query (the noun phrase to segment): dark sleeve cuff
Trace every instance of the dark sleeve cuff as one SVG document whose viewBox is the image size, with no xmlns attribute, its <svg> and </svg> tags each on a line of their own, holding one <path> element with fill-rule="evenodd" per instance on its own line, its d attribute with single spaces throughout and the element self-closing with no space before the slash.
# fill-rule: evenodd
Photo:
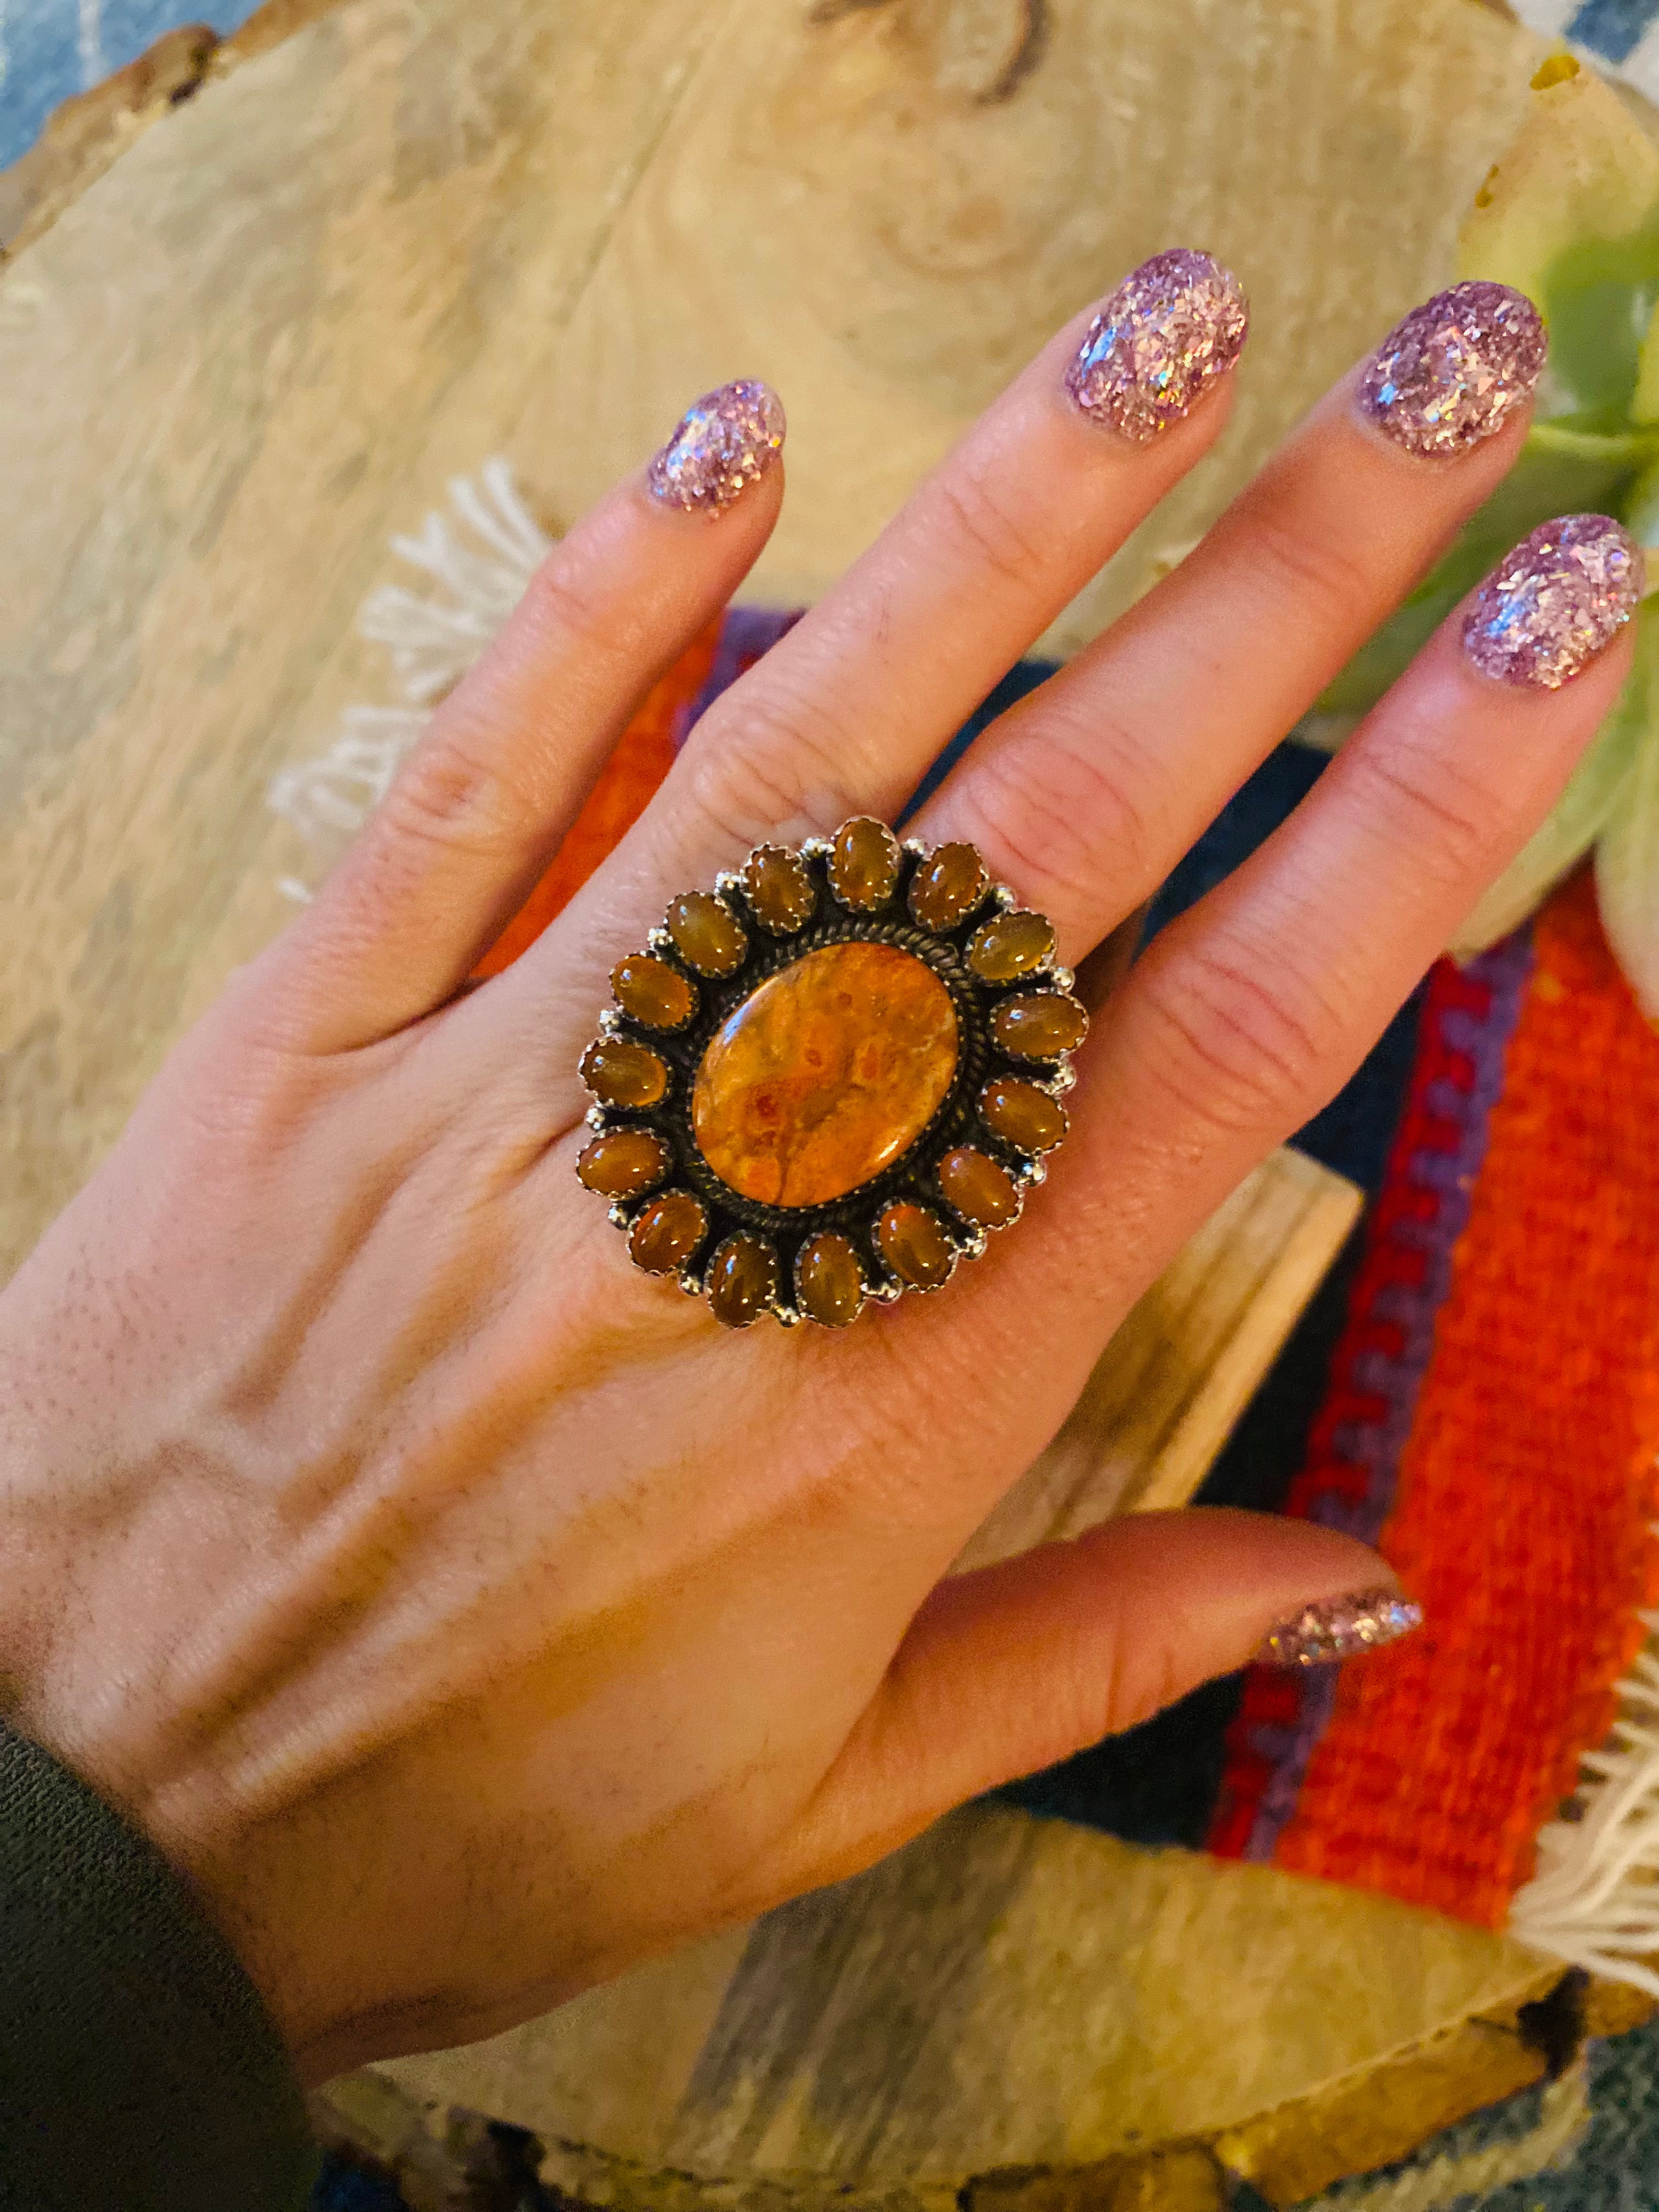
<svg viewBox="0 0 1659 2212">
<path fill-rule="evenodd" d="M 0 2205 L 46 2212 L 292 2212 L 305 2204 L 320 2159 L 309 2134 L 301 2087 L 273 2023 L 240 1964 L 161 1854 L 67 1768 L 0 1723 Z"/>
</svg>

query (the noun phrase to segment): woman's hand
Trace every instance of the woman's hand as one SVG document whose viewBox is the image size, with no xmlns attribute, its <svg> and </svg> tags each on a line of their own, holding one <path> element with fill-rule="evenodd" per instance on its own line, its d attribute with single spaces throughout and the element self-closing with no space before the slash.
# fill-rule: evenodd
<svg viewBox="0 0 1659 2212">
<path fill-rule="evenodd" d="M 1459 619 L 1431 640 L 1288 824 L 1142 958 L 1081 1053 L 1070 1141 L 1018 1229 L 935 1299 L 908 1297 L 844 1330 L 719 1328 L 704 1304 L 641 1274 L 573 1166 L 586 1136 L 577 1066 L 617 957 L 641 946 L 670 896 L 775 839 L 899 809 L 946 737 L 1218 434 L 1243 322 L 1213 266 L 1186 260 L 1139 276 L 1069 385 L 1088 319 L 1067 327 L 981 420 L 831 594 L 704 718 L 647 815 L 548 933 L 507 973 L 466 994 L 467 975 L 544 867 L 641 695 L 738 586 L 775 523 L 783 485 L 759 416 L 713 473 L 692 441 L 609 499 L 562 544 L 321 896 L 174 1053 L 112 1157 L 0 1298 L 0 1676 L 9 1717 L 127 1811 L 198 1887 L 313 2075 L 376 2055 L 485 2034 L 676 1942 L 860 1867 L 967 1796 L 1060 1758 L 1245 1659 L 1273 1624 L 1305 1602 L 1388 1582 L 1374 1555 L 1333 1531 L 1218 1511 L 1137 1517 L 970 1577 L 941 1580 L 967 1538 L 1057 1427 L 1112 1329 L 1182 1241 L 1264 1153 L 1335 1091 L 1472 903 L 1542 818 L 1625 677 L 1619 588 L 1512 580 L 1468 652 Z M 1419 575 L 1515 458 L 1535 365 L 1512 299 L 1439 311 L 1462 343 L 1334 391 L 1174 574 L 980 743 L 909 830 L 974 842 L 1079 961 L 1152 891 L 1218 809 Z M 1512 643 L 1561 635 L 1557 689 L 1530 682 Z"/>
</svg>

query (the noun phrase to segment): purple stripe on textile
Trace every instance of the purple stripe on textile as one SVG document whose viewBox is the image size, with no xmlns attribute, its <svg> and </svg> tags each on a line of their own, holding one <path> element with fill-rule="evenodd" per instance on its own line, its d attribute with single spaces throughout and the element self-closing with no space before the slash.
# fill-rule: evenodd
<svg viewBox="0 0 1659 2212">
<path fill-rule="evenodd" d="M 1422 1100 L 1453 1139 L 1449 1146 L 1419 1146 L 1394 1169 L 1407 1185 L 1432 1193 L 1437 1201 L 1425 1220 L 1395 1215 L 1389 1232 L 1397 1244 L 1423 1255 L 1414 1280 L 1396 1279 L 1379 1289 L 1370 1311 L 1401 1331 L 1399 1352 L 1370 1351 L 1352 1363 L 1352 1382 L 1380 1402 L 1376 1418 L 1345 1424 L 1333 1439 L 1339 1456 L 1366 1476 L 1361 1499 L 1331 1489 L 1313 1501 L 1308 1517 L 1375 1544 L 1394 1504 L 1400 1465 L 1432 1352 L 1436 1317 L 1449 1291 L 1456 1243 L 1468 1224 L 1474 1190 L 1486 1152 L 1491 1111 L 1502 1091 L 1505 1057 L 1534 965 L 1529 925 L 1463 966 L 1464 975 L 1487 987 L 1492 996 L 1484 1015 L 1450 1006 L 1425 1017 L 1439 1023 L 1437 1042 L 1465 1057 L 1471 1072 L 1468 1089 L 1442 1079 L 1425 1087 Z M 1249 1732 L 1248 1745 L 1273 1770 L 1241 1856 L 1254 1862 L 1269 1862 L 1295 1807 L 1310 1761 L 1335 1708 L 1338 1669 L 1310 1669 L 1296 1679 L 1297 1717 L 1293 1725 L 1261 1723 Z"/>
<path fill-rule="evenodd" d="M 1272 1764 L 1273 1773 L 1261 1797 L 1243 1858 L 1263 1862 L 1271 1860 L 1279 1835 L 1291 1816 L 1311 1755 L 1334 1711 L 1340 1668 L 1329 1666 L 1308 1669 L 1297 1679 L 1297 1717 L 1293 1728 L 1262 1723 L 1250 1732 L 1250 1747 Z"/>
<path fill-rule="evenodd" d="M 1434 1193 L 1438 1201 L 1428 1220 L 1395 1218 L 1392 1232 L 1397 1243 L 1423 1254 L 1422 1270 L 1414 1282 L 1392 1282 L 1379 1294 L 1373 1310 L 1402 1333 L 1398 1353 L 1372 1352 L 1355 1363 L 1354 1380 L 1382 1401 L 1380 1419 L 1345 1426 L 1336 1441 L 1343 1457 L 1370 1477 L 1361 1504 L 1332 1494 L 1320 1500 L 1310 1517 L 1374 1543 L 1393 1505 L 1398 1468 L 1432 1349 L 1435 1318 L 1449 1287 L 1454 1249 L 1468 1223 L 1474 1188 L 1487 1146 L 1490 1113 L 1502 1089 L 1504 1059 L 1530 976 L 1534 955 L 1529 926 L 1463 964 L 1463 974 L 1491 990 L 1488 1010 L 1478 1018 L 1464 1008 L 1447 1008 L 1438 1015 L 1440 1042 L 1468 1060 L 1472 1078 L 1468 1090 L 1442 1079 L 1427 1087 L 1423 1101 L 1455 1134 L 1451 1148 L 1420 1146 L 1401 1164 L 1406 1183 Z"/>
<path fill-rule="evenodd" d="M 714 661 L 708 676 L 688 708 L 682 709 L 672 736 L 676 746 L 683 744 L 690 730 L 716 698 L 798 622 L 803 611 L 732 606 L 725 614 Z"/>
</svg>

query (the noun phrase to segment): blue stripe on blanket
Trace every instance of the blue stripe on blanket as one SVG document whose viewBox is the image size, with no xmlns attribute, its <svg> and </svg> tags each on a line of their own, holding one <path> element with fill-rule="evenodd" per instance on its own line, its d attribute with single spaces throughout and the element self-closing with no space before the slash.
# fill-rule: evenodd
<svg viewBox="0 0 1659 2212">
<path fill-rule="evenodd" d="M 1566 37 L 1602 58 L 1615 64 L 1624 63 L 1659 15 L 1659 0 L 1585 0 L 1566 27 Z"/>
</svg>

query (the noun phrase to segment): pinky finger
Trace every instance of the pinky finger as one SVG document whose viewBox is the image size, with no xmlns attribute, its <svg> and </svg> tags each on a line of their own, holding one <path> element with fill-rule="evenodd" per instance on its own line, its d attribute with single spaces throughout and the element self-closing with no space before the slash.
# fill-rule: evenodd
<svg viewBox="0 0 1659 2212">
<path fill-rule="evenodd" d="M 915 1620 L 876 1696 L 820 1790 L 794 1845 L 800 1856 L 791 1878 L 816 1884 L 842 1877 L 893 1848 L 957 1802 L 1052 1763 L 1140 1721 L 1207 1680 L 1241 1667 L 1308 1609 L 1398 1597 L 1391 1571 L 1356 1539 L 1313 1524 L 1220 1509 L 1126 1516 L 1070 1542 L 1054 1544 L 940 1584 Z M 1391 1623 L 1382 1603 L 1365 1615 L 1376 1642 L 1417 1619 L 1414 1607 Z"/>
</svg>

